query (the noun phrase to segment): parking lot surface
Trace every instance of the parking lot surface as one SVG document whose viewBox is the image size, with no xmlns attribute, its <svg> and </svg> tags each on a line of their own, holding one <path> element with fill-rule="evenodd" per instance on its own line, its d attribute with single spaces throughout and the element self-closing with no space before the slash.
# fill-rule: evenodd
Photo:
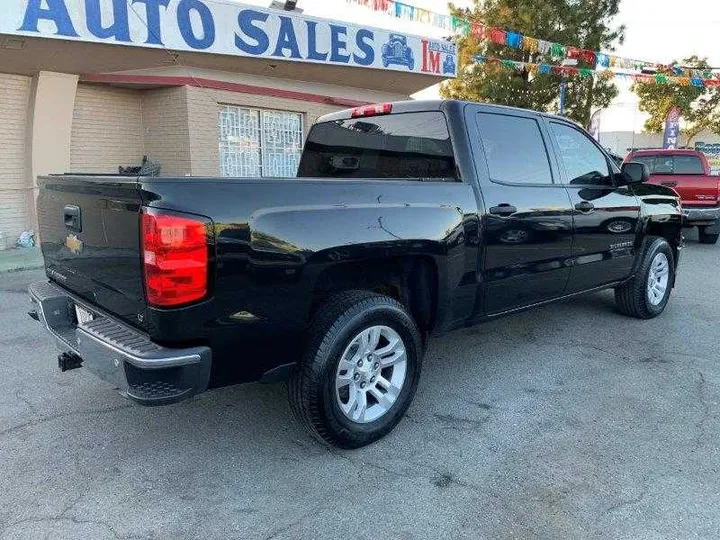
<svg viewBox="0 0 720 540">
<path fill-rule="evenodd" d="M 57 369 L 55 347 L 42 328 L 28 317 L 27 284 L 43 278 L 42 272 L 0 274 L 0 539 L 103 539 L 468 538 L 720 538 L 720 425 L 717 408 L 720 384 L 720 246 L 699 245 L 693 233 L 683 255 L 677 286 L 666 312 L 654 321 L 638 321 L 615 314 L 611 291 L 579 298 L 446 335 L 430 344 L 418 393 L 406 419 L 386 439 L 359 451 L 330 450 L 311 440 L 291 417 L 283 385 L 247 385 L 212 391 L 180 405 L 153 409 L 140 408 L 122 399 L 105 383 L 82 370 L 61 374 Z"/>
</svg>

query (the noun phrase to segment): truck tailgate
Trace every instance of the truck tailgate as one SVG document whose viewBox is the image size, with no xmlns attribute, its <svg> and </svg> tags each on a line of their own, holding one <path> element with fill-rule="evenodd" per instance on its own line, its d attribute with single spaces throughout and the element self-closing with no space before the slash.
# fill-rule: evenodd
<svg viewBox="0 0 720 540">
<path fill-rule="evenodd" d="M 40 191 L 37 203 L 41 245 L 48 276 L 58 284 L 98 307 L 139 328 L 145 328 L 146 304 L 143 286 L 140 240 L 140 212 L 142 200 L 136 178 L 87 176 L 61 176 L 39 178 Z"/>
<path fill-rule="evenodd" d="M 680 196 L 684 206 L 705 206 L 712 207 L 718 205 L 718 185 L 720 181 L 720 177 L 700 175 L 676 175 L 651 175 L 649 183 L 662 185 L 673 188 Z"/>
</svg>

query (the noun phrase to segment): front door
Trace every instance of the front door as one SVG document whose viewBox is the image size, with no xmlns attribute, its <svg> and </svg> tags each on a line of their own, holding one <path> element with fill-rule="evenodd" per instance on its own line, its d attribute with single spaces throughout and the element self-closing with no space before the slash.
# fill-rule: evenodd
<svg viewBox="0 0 720 540">
<path fill-rule="evenodd" d="M 548 152 L 551 147 L 541 117 L 530 112 L 506 111 L 479 106 L 469 125 L 477 131 L 472 137 L 477 170 L 486 210 L 482 220 L 485 243 L 480 263 L 483 273 L 485 314 L 490 315 L 530 305 L 560 296 L 564 294 L 570 270 L 568 265 L 572 247 L 572 208 L 567 191 L 560 181 L 558 171 Z"/>
<path fill-rule="evenodd" d="M 640 205 L 630 186 L 615 187 L 615 178 L 617 171 L 605 154 L 588 135 L 571 124 L 558 120 L 548 120 L 549 131 L 561 163 L 564 179 L 572 202 L 575 237 L 573 248 L 573 266 L 568 284 L 568 292 L 577 292 L 620 280 L 629 276 L 632 271 L 636 248 L 635 241 L 638 236 Z"/>
</svg>

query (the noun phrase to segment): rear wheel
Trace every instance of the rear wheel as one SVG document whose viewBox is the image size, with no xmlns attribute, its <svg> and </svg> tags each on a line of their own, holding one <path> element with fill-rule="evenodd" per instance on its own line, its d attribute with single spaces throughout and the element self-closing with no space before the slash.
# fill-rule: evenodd
<svg viewBox="0 0 720 540">
<path fill-rule="evenodd" d="M 699 239 L 700 243 L 705 244 L 716 244 L 720 235 L 716 233 L 714 234 L 706 232 L 709 227 L 704 226 L 699 228 Z"/>
<path fill-rule="evenodd" d="M 415 394 L 421 370 L 422 352 L 421 335 L 413 319 L 399 302 L 387 296 L 365 291 L 349 291 L 334 296 L 321 307 L 310 329 L 306 353 L 299 367 L 292 376 L 289 385 L 289 398 L 294 414 L 314 436 L 325 442 L 344 448 L 356 448 L 372 443 L 390 432 L 401 419 Z"/>
<path fill-rule="evenodd" d="M 615 298 L 617 307 L 620 312 L 626 315 L 642 319 L 654 318 L 663 312 L 667 304 L 674 283 L 675 269 L 673 252 L 666 239 L 658 237 L 652 237 L 648 239 L 641 263 L 635 276 L 625 284 L 615 289 Z"/>
</svg>

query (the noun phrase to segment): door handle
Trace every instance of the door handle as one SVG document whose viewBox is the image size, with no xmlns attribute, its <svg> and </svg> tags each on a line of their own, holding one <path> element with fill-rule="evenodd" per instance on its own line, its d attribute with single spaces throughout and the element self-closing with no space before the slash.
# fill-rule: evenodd
<svg viewBox="0 0 720 540">
<path fill-rule="evenodd" d="M 509 216 L 517 212 L 517 208 L 514 206 L 507 203 L 502 203 L 497 206 L 489 208 L 489 213 L 494 215 L 503 216 Z"/>
<path fill-rule="evenodd" d="M 669 187 L 675 187 L 677 186 L 677 182 L 675 181 L 664 181 L 659 183 L 661 184 L 661 185 Z"/>
<path fill-rule="evenodd" d="M 593 210 L 595 208 L 593 204 L 587 201 L 583 201 L 575 205 L 575 209 L 582 212 L 589 212 Z"/>
<path fill-rule="evenodd" d="M 80 208 L 75 205 L 68 205 L 64 207 L 64 223 L 67 228 L 73 231 L 77 232 L 81 232 L 82 229 L 81 224 L 81 215 Z"/>
</svg>

